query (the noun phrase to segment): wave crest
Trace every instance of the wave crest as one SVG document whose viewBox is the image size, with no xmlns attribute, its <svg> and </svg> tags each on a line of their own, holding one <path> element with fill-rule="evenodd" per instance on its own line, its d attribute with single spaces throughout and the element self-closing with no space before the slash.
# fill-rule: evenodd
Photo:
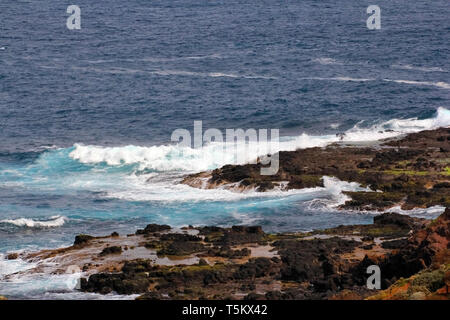
<svg viewBox="0 0 450 320">
<path fill-rule="evenodd" d="M 65 224 L 66 217 L 60 216 L 53 216 L 46 220 L 34 220 L 30 218 L 26 218 L 10 219 L 0 220 L 0 223 L 11 224 L 19 227 L 38 228 L 51 228 L 60 227 Z"/>
<path fill-rule="evenodd" d="M 396 69 L 411 70 L 415 70 L 425 72 L 447 72 L 447 71 L 439 67 L 427 67 L 415 66 L 407 64 L 395 64 L 397 65 L 392 65 L 392 68 Z"/>
<path fill-rule="evenodd" d="M 227 148 L 225 143 L 215 142 L 209 144 L 200 149 L 196 149 L 177 145 L 166 145 L 146 147 L 132 145 L 121 147 L 107 147 L 76 144 L 68 156 L 84 164 L 106 164 L 110 166 L 129 165 L 138 165 L 140 170 L 152 170 L 160 172 L 169 171 L 175 171 L 196 172 L 214 169 L 229 164 L 243 164 L 241 158 L 239 163 L 236 155 L 246 153 L 245 162 L 253 161 L 258 157 L 266 154 L 268 149 L 268 142 L 256 142 L 248 143 L 242 141 L 237 143 L 236 149 L 231 150 Z M 282 137 L 277 145 L 269 145 L 271 152 L 284 151 L 291 151 L 313 147 L 323 147 L 331 143 L 342 141 L 346 142 L 373 141 L 394 137 L 403 134 L 450 126 L 450 111 L 440 106 L 434 117 L 426 119 L 411 118 L 407 119 L 394 119 L 365 128 L 360 123 L 344 133 L 340 136 L 333 135 L 313 136 L 304 133 L 295 137 Z"/>
</svg>

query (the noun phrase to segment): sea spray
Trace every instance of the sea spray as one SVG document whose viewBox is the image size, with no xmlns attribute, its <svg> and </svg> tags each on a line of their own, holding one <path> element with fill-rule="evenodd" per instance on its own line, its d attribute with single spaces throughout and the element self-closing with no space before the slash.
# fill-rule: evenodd
<svg viewBox="0 0 450 320">
<path fill-rule="evenodd" d="M 200 148 L 194 148 L 179 144 L 145 147 L 132 145 L 121 147 L 107 147 L 76 144 L 68 156 L 84 164 L 99 164 L 104 163 L 110 166 L 118 166 L 130 164 L 136 164 L 140 170 L 148 169 L 160 172 L 169 171 L 177 171 L 196 172 L 214 169 L 229 164 L 243 164 L 247 161 L 236 162 L 235 151 L 227 149 L 224 142 L 212 142 Z M 269 147 L 273 152 L 286 151 L 315 147 L 322 147 L 335 142 L 348 142 L 371 141 L 395 137 L 404 134 L 450 126 L 450 110 L 443 108 L 438 108 L 434 117 L 426 119 L 411 118 L 407 119 L 394 119 L 367 127 L 363 127 L 361 122 L 341 135 L 332 135 L 314 136 L 303 133 L 298 136 L 290 137 L 281 137 L 278 145 Z M 252 156 L 245 159 L 256 158 L 266 154 L 262 150 L 267 150 L 267 144 L 265 140 L 260 145 L 258 141 L 249 144 L 244 141 L 237 141 L 236 146 L 237 152 L 245 152 Z"/>
</svg>

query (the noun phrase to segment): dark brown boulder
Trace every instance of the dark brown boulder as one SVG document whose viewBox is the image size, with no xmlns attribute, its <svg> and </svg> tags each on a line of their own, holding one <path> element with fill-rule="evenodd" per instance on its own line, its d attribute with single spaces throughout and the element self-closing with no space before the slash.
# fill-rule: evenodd
<svg viewBox="0 0 450 320">
<path fill-rule="evenodd" d="M 94 239 L 94 237 L 89 235 L 81 234 L 75 237 L 74 245 L 80 245 L 87 244 L 90 240 Z"/>
<path fill-rule="evenodd" d="M 100 254 L 100 256 L 110 255 L 113 254 L 121 254 L 122 252 L 122 247 L 118 246 L 112 246 L 104 248 Z"/>
<path fill-rule="evenodd" d="M 403 243 L 400 249 L 397 253 L 390 255 L 378 264 L 382 273 L 382 288 L 384 289 L 401 277 L 407 278 L 426 268 L 450 263 L 450 252 L 449 248 L 450 238 L 450 208 L 447 208 L 443 214 L 433 221 L 428 223 L 428 225 L 415 231 L 408 240 L 406 244 Z M 397 222 L 404 224 L 407 220 L 403 218 L 397 221 L 398 216 L 391 215 L 386 217 L 386 221 Z"/>
<path fill-rule="evenodd" d="M 374 217 L 374 224 L 382 226 L 389 225 L 394 225 L 400 227 L 400 228 L 413 229 L 424 224 L 426 220 L 411 217 L 406 215 L 402 215 L 397 213 L 385 213 Z"/>
<path fill-rule="evenodd" d="M 167 231 L 171 229 L 171 227 L 167 225 L 149 224 L 142 230 L 142 229 L 137 230 L 136 233 L 137 234 L 147 234 L 151 233 Z"/>
<path fill-rule="evenodd" d="M 132 294 L 143 293 L 147 291 L 150 284 L 150 281 L 146 275 L 141 273 L 142 274 L 114 274 L 101 273 L 92 275 L 87 279 L 80 280 L 81 290 L 87 292 L 96 292 L 104 294 L 112 292 L 116 292 L 119 294 Z"/>
<path fill-rule="evenodd" d="M 11 253 L 7 255 L 6 258 L 8 260 L 14 260 L 18 258 L 18 253 Z"/>
<path fill-rule="evenodd" d="M 248 243 L 258 243 L 263 241 L 265 234 L 260 226 L 234 226 L 230 229 L 223 229 L 222 232 L 223 232 L 221 236 L 217 238 L 212 240 L 209 237 L 205 240 L 209 240 L 220 245 L 230 246 Z"/>
<path fill-rule="evenodd" d="M 200 252 L 205 250 L 205 248 L 203 244 L 198 242 L 192 241 L 173 241 L 167 245 L 163 246 L 163 248 L 157 251 L 158 255 L 159 255 L 165 256 L 163 255 L 181 256 L 188 255 L 194 253 Z"/>
</svg>

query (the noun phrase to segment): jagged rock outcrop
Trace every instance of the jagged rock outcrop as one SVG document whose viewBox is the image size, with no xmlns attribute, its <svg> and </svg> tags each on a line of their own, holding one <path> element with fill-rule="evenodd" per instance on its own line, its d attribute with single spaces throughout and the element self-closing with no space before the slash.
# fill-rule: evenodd
<svg viewBox="0 0 450 320">
<path fill-rule="evenodd" d="M 304 233 L 267 234 L 258 226 L 235 226 L 230 228 L 212 227 L 188 227 L 173 231 L 165 226 L 150 225 L 145 232 L 123 236 L 114 234 L 102 237 L 77 236 L 76 244 L 70 247 L 27 254 L 18 253 L 18 258 L 32 261 L 37 264 L 36 272 L 40 272 L 39 261 L 52 258 L 55 273 L 63 272 L 68 266 L 78 265 L 86 275 L 80 282 L 82 291 L 106 294 L 113 292 L 120 294 L 141 294 L 140 299 L 362 299 L 408 299 L 449 298 L 447 291 L 450 279 L 449 241 L 450 211 L 448 207 L 440 217 L 432 221 L 394 213 L 386 213 L 374 217 L 374 223 L 366 225 L 350 225 Z M 376 265 L 380 267 L 383 291 L 377 292 L 367 288 L 367 266 Z"/>
<path fill-rule="evenodd" d="M 404 209 L 421 208 L 439 205 L 450 207 L 450 128 L 439 129 L 410 134 L 401 139 L 392 139 L 383 144 L 372 147 L 336 144 L 321 148 L 312 148 L 279 152 L 279 171 L 273 176 L 261 175 L 261 164 L 228 165 L 210 172 L 204 172 L 187 176 L 182 182 L 196 188 L 226 188 L 236 191 L 242 191 L 252 189 L 262 192 L 276 188 L 286 190 L 324 186 L 322 176 L 332 176 L 344 181 L 356 182 L 369 187 L 374 192 L 344 192 L 352 198 L 340 207 L 341 209 L 362 210 L 383 210 L 399 205 Z"/>
</svg>

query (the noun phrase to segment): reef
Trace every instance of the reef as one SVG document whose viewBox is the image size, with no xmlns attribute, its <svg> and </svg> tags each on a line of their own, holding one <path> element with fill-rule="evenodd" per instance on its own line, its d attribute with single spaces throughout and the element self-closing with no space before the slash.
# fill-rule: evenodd
<svg viewBox="0 0 450 320">
<path fill-rule="evenodd" d="M 437 205 L 450 207 L 450 127 L 409 134 L 400 138 L 386 140 L 372 145 L 361 145 L 337 143 L 321 148 L 317 147 L 292 151 L 279 151 L 279 171 L 274 175 L 260 175 L 262 163 L 239 165 L 227 165 L 221 168 L 187 176 L 182 182 L 196 188 L 228 188 L 239 191 L 252 189 L 261 192 L 269 191 L 275 188 L 286 190 L 316 187 L 323 187 L 323 176 L 332 176 L 344 181 L 355 182 L 370 188 L 371 192 L 345 192 L 351 199 L 341 205 L 341 209 L 354 210 L 383 210 L 400 205 L 402 209 L 425 208 Z"/>
</svg>

